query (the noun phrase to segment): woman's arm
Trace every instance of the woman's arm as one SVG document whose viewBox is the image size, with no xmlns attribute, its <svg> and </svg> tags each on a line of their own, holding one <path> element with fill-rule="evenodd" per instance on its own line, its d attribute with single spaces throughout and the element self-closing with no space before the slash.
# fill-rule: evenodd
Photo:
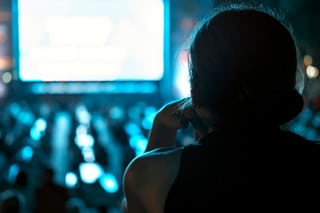
<svg viewBox="0 0 320 213">
<path fill-rule="evenodd" d="M 156 148 L 137 157 L 130 162 L 124 173 L 123 186 L 124 198 L 122 201 L 122 208 L 125 213 L 162 213 L 164 207 L 167 194 L 178 172 L 180 163 L 180 158 L 183 148 L 170 149 L 164 148 Z"/>
<path fill-rule="evenodd" d="M 199 139 L 199 138 L 208 133 L 209 127 L 203 120 L 207 115 L 204 117 L 200 117 L 197 112 L 192 105 L 191 98 L 185 98 L 176 101 L 170 102 L 162 107 L 157 113 L 154 120 L 149 136 L 148 144 L 146 150 L 146 152 L 156 148 L 165 147 L 169 147 L 173 148 L 176 147 L 176 141 L 177 131 L 180 129 L 187 128 L 190 122 L 194 129 L 195 136 L 195 140 Z"/>
<path fill-rule="evenodd" d="M 141 164 L 142 161 L 137 157 L 130 162 L 126 169 L 124 173 L 123 180 L 123 187 L 124 197 L 121 204 L 121 207 L 124 213 L 142 213 L 146 212 L 145 207 L 143 203 L 144 186 L 144 184 L 148 182 L 148 180 L 144 180 L 145 174 L 144 167 L 143 169 L 144 165 L 143 163 Z"/>
</svg>

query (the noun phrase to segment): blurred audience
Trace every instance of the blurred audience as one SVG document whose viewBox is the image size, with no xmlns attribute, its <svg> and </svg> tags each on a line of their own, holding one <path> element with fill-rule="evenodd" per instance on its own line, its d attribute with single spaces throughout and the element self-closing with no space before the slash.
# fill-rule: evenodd
<svg viewBox="0 0 320 213">
<path fill-rule="evenodd" d="M 20 192 L 16 190 L 12 189 L 8 189 L 0 193 L 0 213 L 27 213 L 26 208 L 25 198 L 23 194 Z"/>
</svg>

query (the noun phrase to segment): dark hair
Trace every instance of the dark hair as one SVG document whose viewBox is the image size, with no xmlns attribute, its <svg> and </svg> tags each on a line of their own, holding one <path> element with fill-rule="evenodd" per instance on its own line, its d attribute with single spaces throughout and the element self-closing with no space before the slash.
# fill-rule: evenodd
<svg viewBox="0 0 320 213">
<path fill-rule="evenodd" d="M 233 116 L 240 113 L 253 117 L 280 124 L 288 122 L 301 112 L 303 105 L 303 98 L 298 92 L 301 88 L 301 82 L 297 80 L 298 71 L 297 62 L 297 47 L 291 31 L 275 14 L 272 10 L 243 5 L 232 5 L 221 8 L 201 22 L 196 30 L 190 46 L 190 77 L 192 101 L 194 105 L 206 107 L 214 114 L 220 114 Z"/>
</svg>

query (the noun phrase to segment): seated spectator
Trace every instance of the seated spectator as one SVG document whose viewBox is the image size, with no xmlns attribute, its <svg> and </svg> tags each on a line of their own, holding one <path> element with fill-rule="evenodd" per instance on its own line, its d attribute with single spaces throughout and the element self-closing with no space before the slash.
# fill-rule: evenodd
<svg viewBox="0 0 320 213">
<path fill-rule="evenodd" d="M 70 196 L 70 194 L 69 190 L 65 187 L 56 183 L 54 180 L 54 170 L 50 168 L 45 168 L 43 172 L 41 182 L 39 186 L 35 189 L 35 213 L 65 213 L 67 212 L 66 203 Z"/>
<path fill-rule="evenodd" d="M 25 206 L 25 198 L 23 195 L 23 194 L 16 190 L 10 189 L 9 189 L 0 193 L 0 213 L 26 213 Z"/>
</svg>

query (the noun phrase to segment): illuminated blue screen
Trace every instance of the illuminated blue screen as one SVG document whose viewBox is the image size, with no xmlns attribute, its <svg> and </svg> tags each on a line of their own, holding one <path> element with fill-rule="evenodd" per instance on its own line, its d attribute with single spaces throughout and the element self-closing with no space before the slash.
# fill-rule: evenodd
<svg viewBox="0 0 320 213">
<path fill-rule="evenodd" d="M 160 80 L 164 72 L 164 0 L 16 0 L 17 27 L 16 38 L 18 42 L 16 57 L 18 78 L 22 81 L 59 81 L 63 82 L 74 81 L 140 81 L 144 80 L 149 81 Z"/>
</svg>

